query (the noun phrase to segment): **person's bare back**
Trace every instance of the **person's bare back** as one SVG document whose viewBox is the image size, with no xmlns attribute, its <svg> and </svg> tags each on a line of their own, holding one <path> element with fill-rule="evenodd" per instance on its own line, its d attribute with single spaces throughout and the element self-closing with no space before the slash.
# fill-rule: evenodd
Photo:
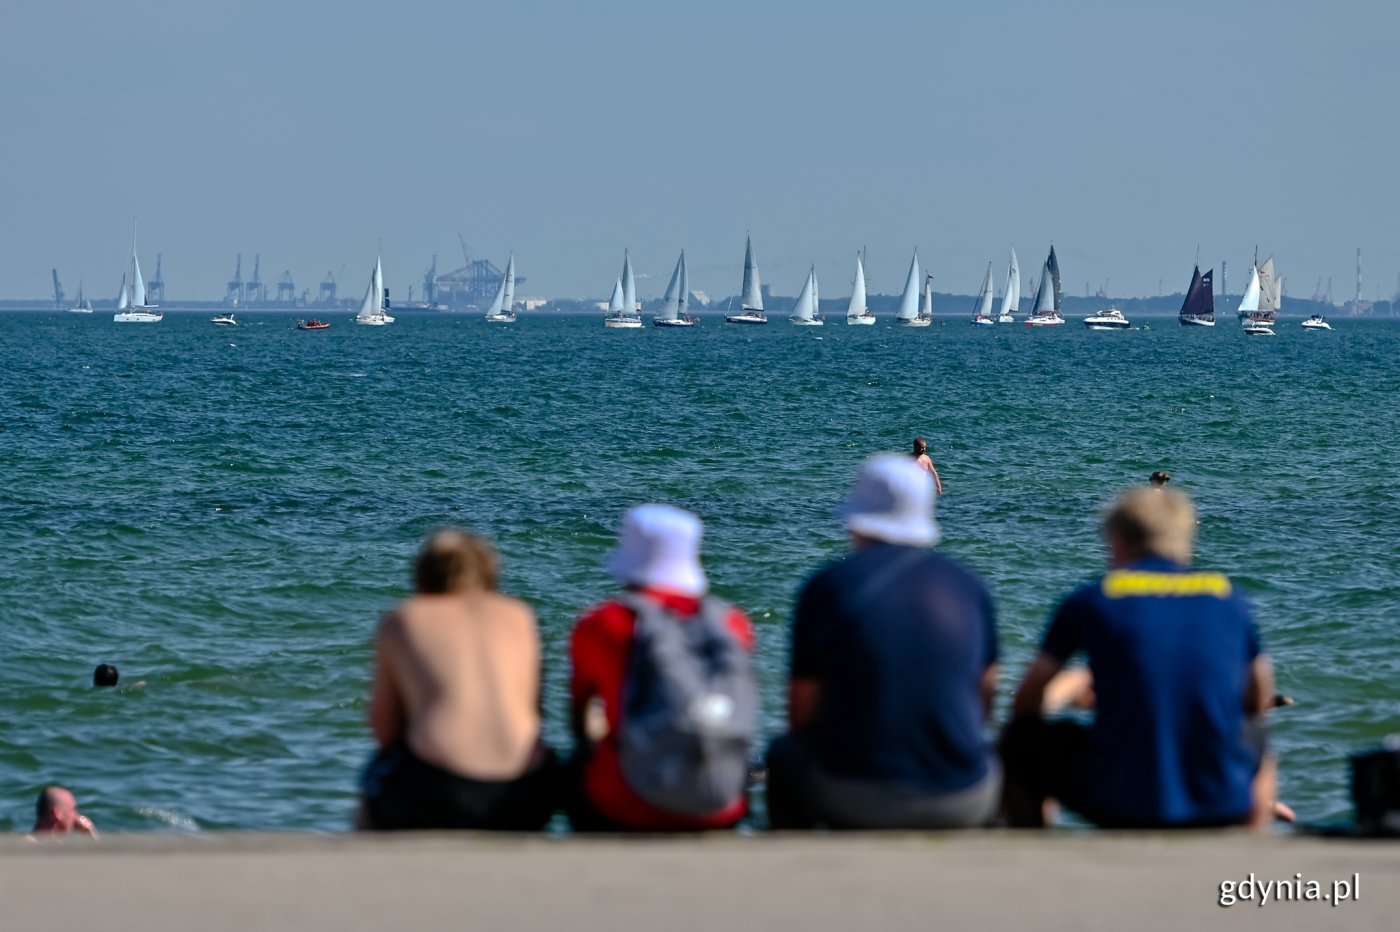
<svg viewBox="0 0 1400 932">
<path fill-rule="evenodd" d="M 540 647 L 532 610 L 521 601 L 489 591 L 474 591 L 418 595 L 404 601 L 381 621 L 378 636 L 378 661 L 371 715 L 376 738 L 382 747 L 403 739 L 417 757 L 464 776 L 482 780 L 508 780 L 520 776 L 530 764 L 539 736 Z"/>
</svg>

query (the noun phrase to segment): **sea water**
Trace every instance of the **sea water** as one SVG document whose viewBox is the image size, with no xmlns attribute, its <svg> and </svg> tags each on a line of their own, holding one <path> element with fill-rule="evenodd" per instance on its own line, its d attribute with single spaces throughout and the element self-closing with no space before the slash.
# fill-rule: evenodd
<svg viewBox="0 0 1400 932">
<path fill-rule="evenodd" d="M 1273 715 L 1284 797 L 1308 821 L 1348 817 L 1346 755 L 1400 729 L 1400 484 L 1397 480 L 1400 323 L 1341 319 L 1333 333 L 1309 333 L 1287 320 L 1273 339 L 1246 338 L 1230 320 L 1213 329 L 1181 328 L 1169 318 L 1126 332 L 969 326 L 961 317 L 906 331 L 883 319 L 874 327 L 727 327 L 713 314 L 695 329 L 607 331 L 599 319 L 524 315 L 515 325 L 488 325 L 477 316 L 403 313 L 393 327 L 357 327 L 341 313 L 327 332 L 297 332 L 289 315 L 246 313 L 236 329 L 211 326 L 207 314 L 171 313 L 158 325 L 114 325 L 108 316 L 0 314 L 0 828 L 27 828 L 38 787 L 63 782 L 102 829 L 347 828 L 359 770 L 372 747 L 365 719 L 373 628 L 379 615 L 407 591 L 411 557 L 430 528 L 457 523 L 492 536 L 503 554 L 504 588 L 535 606 L 545 645 L 547 738 L 566 748 L 567 635 L 573 618 L 615 588 L 599 567 L 629 504 L 670 501 L 705 517 L 705 564 L 716 592 L 748 609 L 756 627 L 768 735 L 781 728 L 790 608 L 803 578 L 846 546 L 833 512 L 864 456 L 926 437 L 945 484 L 942 549 L 982 573 L 996 594 L 1007 692 L 1018 678 L 1057 599 L 1104 566 L 1098 511 L 1119 490 L 1165 468 L 1200 507 L 1199 563 L 1229 572 L 1252 601 L 1282 689 L 1298 703 Z M 92 667 L 107 661 L 123 671 L 118 690 L 92 689 Z"/>
</svg>

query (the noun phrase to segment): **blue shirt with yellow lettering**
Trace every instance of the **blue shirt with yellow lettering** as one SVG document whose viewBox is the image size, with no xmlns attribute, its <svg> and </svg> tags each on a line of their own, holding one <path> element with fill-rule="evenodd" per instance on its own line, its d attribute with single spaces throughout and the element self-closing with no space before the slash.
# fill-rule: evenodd
<svg viewBox="0 0 1400 932">
<path fill-rule="evenodd" d="M 1243 696 L 1252 662 L 1261 652 L 1259 636 L 1248 608 L 1224 574 L 1198 571 L 1155 557 L 1113 571 L 1074 592 L 1059 606 L 1045 633 L 1041 650 L 1063 663 L 1082 650 L 1095 678 L 1096 710 L 1085 777 L 1095 816 L 1133 823 L 1183 823 L 1229 821 L 1245 816 L 1251 808 L 1250 788 L 1257 761 L 1244 742 Z"/>
</svg>

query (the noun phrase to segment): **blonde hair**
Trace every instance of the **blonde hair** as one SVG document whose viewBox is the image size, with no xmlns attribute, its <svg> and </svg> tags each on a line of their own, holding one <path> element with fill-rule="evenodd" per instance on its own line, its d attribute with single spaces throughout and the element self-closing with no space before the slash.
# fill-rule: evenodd
<svg viewBox="0 0 1400 932">
<path fill-rule="evenodd" d="M 1172 560 L 1182 564 L 1189 564 L 1192 559 L 1197 522 L 1195 509 L 1187 496 L 1179 491 L 1162 487 L 1135 487 L 1121 494 L 1105 515 L 1103 526 L 1105 536 L 1119 542 L 1139 556 L 1155 556 Z"/>
<path fill-rule="evenodd" d="M 453 528 L 447 528 L 432 533 L 424 543 L 415 562 L 413 574 L 415 591 L 421 594 L 439 594 L 477 590 L 495 591 L 497 585 L 499 565 L 496 550 L 488 539 Z"/>
</svg>

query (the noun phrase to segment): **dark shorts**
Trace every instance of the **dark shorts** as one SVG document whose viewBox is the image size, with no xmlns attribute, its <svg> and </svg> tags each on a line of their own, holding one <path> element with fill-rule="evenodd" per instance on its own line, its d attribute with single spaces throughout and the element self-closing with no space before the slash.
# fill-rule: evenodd
<svg viewBox="0 0 1400 932">
<path fill-rule="evenodd" d="M 1236 819 L 1186 823 L 1163 823 L 1146 820 L 1128 820 L 1096 812 L 1090 786 L 1091 747 L 1089 726 L 1068 720 L 1048 720 L 1035 716 L 1024 716 L 1011 721 L 1003 731 L 999 748 L 1009 785 L 1037 800 L 1051 798 L 1099 826 L 1109 828 L 1205 828 L 1239 824 L 1249 817 L 1247 812 Z M 1268 752 L 1267 731 L 1258 720 L 1245 719 L 1242 737 L 1253 762 L 1253 772 L 1257 772 Z"/>
<path fill-rule="evenodd" d="M 420 759 L 401 741 L 380 751 L 368 764 L 361 779 L 368 828 L 382 831 L 405 830 L 469 829 L 501 831 L 536 831 L 544 828 L 561 802 L 561 770 L 552 751 L 541 743 L 524 775 L 509 781 L 485 781 L 465 777 Z"/>
<path fill-rule="evenodd" d="M 767 759 L 768 774 L 766 800 L 770 826 L 775 829 L 808 829 L 820 826 L 840 830 L 911 830 L 969 828 L 988 825 L 998 813 L 1002 791 L 1000 767 L 994 757 L 986 775 L 970 787 L 946 793 L 932 793 L 892 782 L 839 776 L 822 771 L 795 735 L 787 734 L 773 740 Z"/>
</svg>

